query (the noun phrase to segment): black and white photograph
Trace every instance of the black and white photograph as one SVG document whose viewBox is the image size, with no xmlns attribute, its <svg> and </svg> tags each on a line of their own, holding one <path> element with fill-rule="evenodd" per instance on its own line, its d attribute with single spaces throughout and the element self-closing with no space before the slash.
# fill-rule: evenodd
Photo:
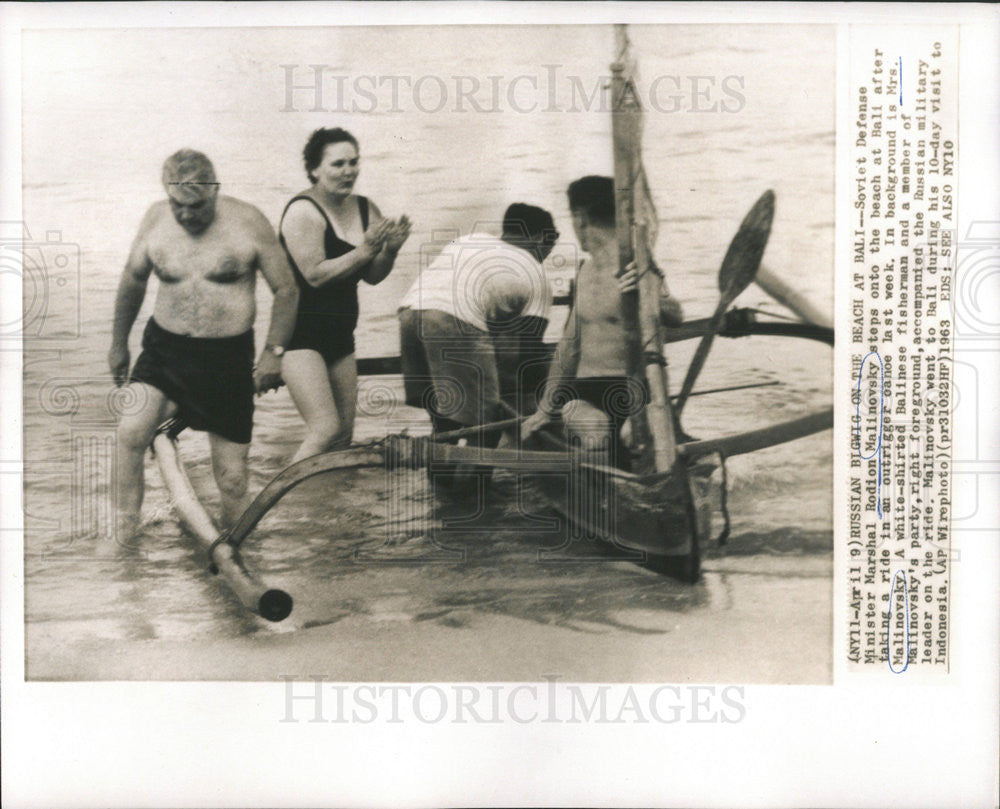
<svg viewBox="0 0 1000 809">
<path fill-rule="evenodd" d="M 823 683 L 831 681 L 831 401 L 834 198 L 834 29 L 830 26 L 672 26 L 608 25 L 42 31 L 24 34 L 24 223 L 43 261 L 67 260 L 61 276 L 25 289 L 26 645 L 29 680 L 268 680 L 301 670 L 353 681 L 537 680 L 552 672 L 572 681 Z"/>
<path fill-rule="evenodd" d="M 464 3 L 0 3 L 0 192 L 0 541 L 4 806 L 40 806 L 995 806 L 1000 731 L 996 423 L 1000 231 L 996 142 L 1000 16 L 977 4 Z"/>
</svg>

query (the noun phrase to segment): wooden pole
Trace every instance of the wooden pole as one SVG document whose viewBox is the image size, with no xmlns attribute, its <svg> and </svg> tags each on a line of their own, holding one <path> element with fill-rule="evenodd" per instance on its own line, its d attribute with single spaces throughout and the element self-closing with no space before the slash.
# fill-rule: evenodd
<svg viewBox="0 0 1000 809">
<path fill-rule="evenodd" d="M 755 279 L 755 283 L 774 299 L 799 316 L 803 321 L 824 327 L 833 330 L 833 323 L 831 317 L 816 306 L 797 290 L 793 288 L 777 275 L 765 266 L 760 266 Z"/>
<path fill-rule="evenodd" d="M 800 337 L 832 343 L 834 331 L 828 327 L 806 323 L 788 322 L 776 323 L 755 321 L 750 311 L 746 321 L 730 326 L 726 326 L 718 333 L 724 337 L 740 337 L 754 335 L 764 335 Z M 663 343 L 666 344 L 700 338 L 712 331 L 713 325 L 713 318 L 691 319 L 676 327 L 663 328 Z M 384 357 L 358 358 L 358 376 L 383 375 L 400 375 L 400 359 L 397 355 Z M 544 343 L 545 349 L 551 353 L 555 350 L 556 343 Z M 735 310 L 745 312 L 749 310 Z"/>
<path fill-rule="evenodd" d="M 154 437 L 153 450 L 162 476 L 181 521 L 195 537 L 202 549 L 211 554 L 210 561 L 224 578 L 245 607 L 270 621 L 281 621 L 292 612 L 293 598 L 283 590 L 266 585 L 246 567 L 235 547 L 226 542 L 216 543 L 219 533 L 211 519 L 202 506 L 191 484 L 177 450 L 175 440 L 165 432 L 160 432 Z"/>
<path fill-rule="evenodd" d="M 649 405 L 630 417 L 633 439 L 638 448 L 637 471 L 641 474 L 670 471 L 676 459 L 676 443 L 665 368 L 661 361 L 663 340 L 659 318 L 659 277 L 650 271 L 651 261 L 645 228 L 636 228 L 635 205 L 636 184 L 641 174 L 641 110 L 635 90 L 634 79 L 623 59 L 627 55 L 628 43 L 625 25 L 615 25 L 615 41 L 618 60 L 612 64 L 612 123 L 616 216 L 619 253 L 619 275 L 633 259 L 640 278 L 638 292 L 622 295 L 621 310 L 625 333 L 628 377 L 649 390 Z"/>
<path fill-rule="evenodd" d="M 329 472 L 367 467 L 395 468 L 400 467 L 422 468 L 431 463 L 471 464 L 520 472 L 552 472 L 577 473 L 582 469 L 589 469 L 615 479 L 634 480 L 637 475 L 617 469 L 590 464 L 578 457 L 573 457 L 562 448 L 557 451 L 541 451 L 506 448 L 462 447 L 436 443 L 427 438 L 412 438 L 404 436 L 390 436 L 391 440 L 384 444 L 323 453 L 303 460 L 284 469 L 269 482 L 226 534 L 226 541 L 218 546 L 236 550 L 260 521 L 288 492 L 309 478 Z"/>
<path fill-rule="evenodd" d="M 646 417 L 652 439 L 653 472 L 666 472 L 673 468 L 676 458 L 676 438 L 674 428 L 673 408 L 669 391 L 666 366 L 662 360 L 664 343 L 660 320 L 660 306 L 659 302 L 661 282 L 659 276 L 650 270 L 651 264 L 645 226 L 636 228 L 636 264 L 641 274 L 639 282 L 640 322 L 642 341 L 640 357 L 650 395 L 646 407 Z"/>
<path fill-rule="evenodd" d="M 829 407 L 802 417 L 755 430 L 725 437 L 695 441 L 681 445 L 680 452 L 690 460 L 712 453 L 721 452 L 727 457 L 755 451 L 804 437 L 829 428 L 833 427 L 833 408 Z"/>
</svg>

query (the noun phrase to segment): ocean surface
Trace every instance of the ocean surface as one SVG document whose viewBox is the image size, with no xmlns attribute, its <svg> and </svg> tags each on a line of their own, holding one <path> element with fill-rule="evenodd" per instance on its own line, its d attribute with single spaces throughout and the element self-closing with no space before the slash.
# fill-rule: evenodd
<svg viewBox="0 0 1000 809">
<path fill-rule="evenodd" d="M 71 677 L 71 672 L 32 670 L 32 648 L 51 656 L 65 642 L 252 637 L 275 629 L 248 615 L 208 574 L 190 539 L 176 522 L 154 463 L 148 460 L 143 535 L 132 549 L 109 555 L 97 551 L 110 526 L 108 499 L 115 412 L 128 404 L 111 384 L 106 365 L 115 289 L 133 236 L 147 207 L 163 196 L 158 177 L 164 157 L 182 146 L 201 149 L 213 159 L 224 192 L 257 205 L 276 224 L 286 200 L 306 185 L 299 155 L 308 133 L 318 126 L 346 126 L 361 142 L 362 172 L 357 188 L 390 216 L 408 213 L 415 227 L 390 277 L 377 288 L 362 288 L 358 356 L 397 354 L 396 305 L 420 267 L 450 237 L 480 227 L 493 230 L 507 203 L 524 200 L 551 210 L 564 237 L 547 263 L 553 282 L 563 283 L 578 260 L 564 195 L 569 181 L 588 173 L 611 173 L 610 115 L 598 96 L 614 51 L 609 27 L 538 27 L 33 31 L 24 36 L 24 229 L 31 243 L 26 249 L 24 416 L 28 676 Z M 647 106 L 643 156 L 661 222 L 655 255 L 689 318 L 710 315 L 718 301 L 717 270 L 741 219 L 764 190 L 776 191 L 776 216 L 763 264 L 832 312 L 834 211 L 834 36 L 832 28 L 783 26 L 667 26 L 631 29 Z M 580 602 L 617 607 L 639 600 L 653 610 L 718 610 L 724 620 L 726 560 L 740 555 L 761 576 L 788 570 L 787 557 L 830 556 L 832 439 L 827 432 L 728 462 L 733 534 L 728 547 L 710 551 L 703 583 L 694 588 L 667 581 L 655 588 L 614 562 L 575 575 L 571 593 L 537 563 L 538 544 L 508 508 L 465 544 L 462 562 L 408 566 L 405 575 L 364 558 L 425 557 L 427 527 L 440 518 L 419 476 L 391 480 L 381 471 L 310 481 L 270 515 L 248 542 L 248 554 L 257 570 L 294 590 L 299 629 L 350 614 L 395 614 L 395 592 L 415 615 L 435 617 L 442 598 L 490 611 L 504 599 L 461 600 L 496 569 L 535 593 L 512 610 L 530 620 Z M 803 340 L 755 337 L 716 342 L 697 388 L 777 381 L 775 386 L 691 399 L 683 417 L 686 431 L 701 438 L 737 432 L 799 415 L 831 403 L 832 350 Z M 253 492 L 284 467 L 304 429 L 286 390 L 258 399 L 251 459 Z M 401 405 L 400 379 L 362 379 L 356 441 L 372 440 L 395 430 L 426 431 L 424 414 Z M 180 445 L 192 479 L 212 511 L 217 503 L 204 435 L 184 434 Z M 695 344 L 690 342 L 669 348 L 671 387 L 678 389 Z M 258 347 L 267 329 L 271 294 L 259 284 Z M 132 336 L 133 359 L 157 289 L 154 280 Z M 784 312 L 755 286 L 736 303 Z M 312 65 L 324 65 L 328 76 L 317 92 Z M 549 336 L 556 338 L 566 310 L 555 310 Z M 135 678 L 157 679 L 157 671 L 134 671 Z M 828 616 L 811 629 L 828 634 Z"/>
</svg>

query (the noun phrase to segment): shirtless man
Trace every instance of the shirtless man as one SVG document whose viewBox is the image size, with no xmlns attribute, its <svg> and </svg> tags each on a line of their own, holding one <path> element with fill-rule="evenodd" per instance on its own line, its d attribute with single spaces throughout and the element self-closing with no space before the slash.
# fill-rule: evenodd
<svg viewBox="0 0 1000 809">
<path fill-rule="evenodd" d="M 117 293 L 109 363 L 116 385 L 130 385 L 137 408 L 123 415 L 117 429 L 117 500 L 119 541 L 125 541 L 136 533 L 143 494 L 143 458 L 159 424 L 176 413 L 191 428 L 209 432 L 214 477 L 221 493 L 223 525 L 231 524 L 247 507 L 247 455 L 251 436 L 254 394 L 280 387 L 280 357 L 294 326 L 297 298 L 296 284 L 271 224 L 256 207 L 219 193 L 214 170 L 206 155 L 186 149 L 173 154 L 164 164 L 162 180 L 169 199 L 154 204 L 146 213 L 130 251 Z M 254 369 L 255 273 L 259 270 L 275 295 L 266 344 Z M 153 314 L 144 330 L 141 354 L 129 376 L 128 336 L 143 302 L 150 273 L 160 280 Z"/>
<path fill-rule="evenodd" d="M 581 247 L 589 256 L 578 271 L 574 304 L 550 369 L 538 410 L 523 423 L 521 433 L 522 440 L 551 422 L 560 412 L 565 430 L 597 464 L 628 466 L 628 458 L 621 445 L 620 430 L 628 418 L 646 403 L 647 391 L 628 379 L 625 335 L 620 312 L 620 295 L 635 289 L 638 281 L 634 265 L 629 265 L 621 277 L 617 277 L 619 260 L 615 216 L 614 183 L 610 177 L 587 176 L 572 183 L 567 191 L 575 232 Z M 683 320 L 680 304 L 669 294 L 664 281 L 660 300 L 661 320 L 668 326 L 678 326 Z"/>
</svg>

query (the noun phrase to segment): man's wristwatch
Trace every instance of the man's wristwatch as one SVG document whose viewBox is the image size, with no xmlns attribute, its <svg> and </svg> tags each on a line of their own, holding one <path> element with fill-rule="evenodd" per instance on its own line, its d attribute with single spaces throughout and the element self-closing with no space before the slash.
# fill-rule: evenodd
<svg viewBox="0 0 1000 809">
<path fill-rule="evenodd" d="M 271 352 L 274 356 L 278 358 L 282 357 L 285 352 L 285 348 L 280 345 L 271 345 L 269 344 L 265 346 L 265 349 Z"/>
</svg>

